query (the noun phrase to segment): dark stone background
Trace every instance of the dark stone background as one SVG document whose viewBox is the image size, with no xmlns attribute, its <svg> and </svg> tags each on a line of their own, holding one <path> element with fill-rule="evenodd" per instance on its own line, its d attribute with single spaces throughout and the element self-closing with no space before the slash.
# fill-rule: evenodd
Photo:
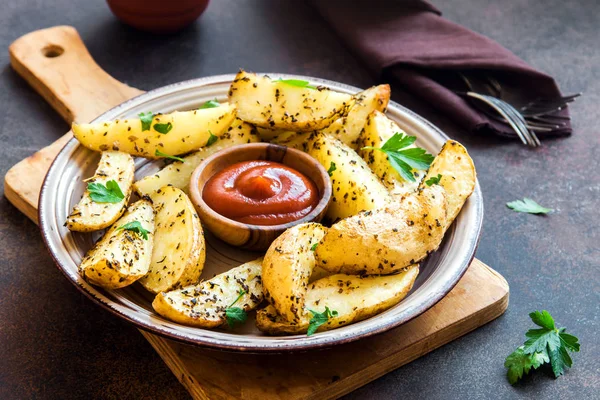
<svg viewBox="0 0 600 400">
<path fill-rule="evenodd" d="M 600 371 L 598 342 L 600 237 L 598 206 L 600 193 L 598 124 L 600 97 L 600 7 L 595 0 L 515 0 L 509 1 L 447 0 L 436 2 L 446 17 L 495 39 L 538 68 L 556 77 L 565 93 L 584 91 L 584 97 L 572 108 L 574 135 L 570 138 L 544 142 L 544 147 L 533 151 L 517 143 L 491 138 L 469 136 L 435 113 L 396 90 L 393 98 L 414 109 L 465 144 L 475 159 L 485 200 L 486 213 L 483 234 L 477 256 L 503 274 L 511 285 L 511 304 L 504 317 L 350 394 L 347 398 L 519 398 L 588 399 L 600 394 Z M 5 0 L 0 15 L 0 103 L 0 172 L 61 136 L 69 127 L 10 67 L 6 49 L 14 39 L 33 30 L 63 24 L 76 26 L 96 61 L 115 78 L 139 88 L 150 89 L 178 81 L 215 74 L 232 73 L 240 67 L 257 71 L 277 71 L 318 76 L 365 88 L 375 83 L 362 66 L 340 43 L 311 7 L 303 2 L 214 0 L 197 24 L 176 36 L 155 37 L 142 34 L 116 22 L 103 1 L 67 0 Z M 52 264 L 35 226 L 0 197 L 0 399 L 41 398 L 187 398 L 187 393 L 136 329 L 98 308 L 73 288 Z M 513 388 L 505 381 L 504 357 L 524 340 L 523 334 L 531 325 L 527 313 L 541 308 L 549 310 L 558 321 L 580 337 L 583 352 L 576 354 L 574 368 L 555 381 L 548 370 L 535 373 Z M 503 204 L 526 195 L 559 211 L 547 218 L 510 212 Z"/>
</svg>

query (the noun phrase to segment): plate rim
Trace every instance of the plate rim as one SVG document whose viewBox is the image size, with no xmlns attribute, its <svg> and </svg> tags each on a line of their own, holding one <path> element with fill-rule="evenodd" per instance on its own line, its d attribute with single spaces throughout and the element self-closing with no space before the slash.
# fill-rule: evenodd
<svg viewBox="0 0 600 400">
<path fill-rule="evenodd" d="M 483 222 L 483 199 L 478 179 L 469 201 L 474 201 L 475 213 L 474 224 L 469 227 L 470 237 L 467 254 L 461 261 L 459 270 L 439 288 L 428 299 L 412 309 L 410 315 L 393 317 L 386 322 L 374 327 L 367 326 L 349 336 L 320 339 L 318 334 L 298 341 L 279 341 L 277 345 L 255 344 L 251 343 L 237 344 L 231 341 L 215 341 L 187 336 L 183 333 L 177 334 L 164 327 L 159 327 L 134 318 L 126 313 L 111 306 L 110 299 L 104 299 L 89 290 L 71 277 L 59 257 L 51 248 L 49 236 L 53 234 L 53 229 L 47 225 L 45 201 L 48 195 L 49 179 L 63 153 L 78 141 L 72 137 L 63 147 L 54 159 L 44 178 L 38 203 L 38 221 L 44 244 L 51 256 L 55 265 L 68 280 L 81 292 L 95 303 L 120 318 L 142 330 L 176 341 L 201 347 L 227 351 L 251 353 L 286 353 L 328 348 L 377 335 L 397 327 L 421 315 L 443 299 L 456 285 L 465 273 L 474 258 L 480 239 Z M 91 122 L 103 120 L 104 116 L 119 111 L 126 111 L 130 105 L 143 99 L 150 101 L 163 96 L 176 93 L 178 88 L 186 88 L 196 85 L 202 86 L 233 81 L 236 74 L 222 74 L 182 81 L 156 88 L 129 99 L 104 112 Z M 309 76 L 271 72 L 267 73 L 258 73 L 290 79 L 299 79 L 322 83 L 327 86 L 359 92 L 365 90 L 343 83 Z M 419 121 L 445 140 L 450 139 L 442 130 L 420 115 L 394 101 L 390 100 L 388 108 L 393 107 Z"/>
</svg>

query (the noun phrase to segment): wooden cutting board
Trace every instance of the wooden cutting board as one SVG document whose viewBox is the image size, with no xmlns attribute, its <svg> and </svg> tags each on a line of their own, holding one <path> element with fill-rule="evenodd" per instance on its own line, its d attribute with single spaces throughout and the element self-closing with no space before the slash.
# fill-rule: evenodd
<svg viewBox="0 0 600 400">
<path fill-rule="evenodd" d="M 461 280 L 447 296 L 424 314 L 397 328 L 380 335 L 330 349 L 294 354 L 259 355 L 219 352 L 181 344 L 144 331 L 140 331 L 195 399 L 326 399 L 339 397 L 483 325 L 501 315 L 508 306 L 509 288 L 505 278 L 475 258 Z M 94 62 L 74 28 L 66 26 L 59 26 L 30 33 L 16 40 L 9 48 L 12 67 L 26 80 L 69 122 L 86 122 L 124 101 L 143 93 L 112 78 Z M 5 176 L 5 196 L 22 212 L 37 223 L 37 204 L 42 181 L 53 159 L 71 136 L 71 131 L 52 144 L 13 166 Z"/>
</svg>

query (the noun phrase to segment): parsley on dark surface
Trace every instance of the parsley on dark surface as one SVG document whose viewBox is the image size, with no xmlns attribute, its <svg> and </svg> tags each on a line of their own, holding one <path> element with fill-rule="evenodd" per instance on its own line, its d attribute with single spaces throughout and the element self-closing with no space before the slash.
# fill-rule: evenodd
<svg viewBox="0 0 600 400">
<path fill-rule="evenodd" d="M 199 109 L 204 109 L 215 108 L 220 106 L 220 104 L 216 98 L 215 99 L 207 101 L 200 106 Z"/>
<path fill-rule="evenodd" d="M 579 339 L 573 335 L 567 334 L 565 328 L 557 328 L 553 318 L 546 310 L 531 312 L 529 315 L 533 322 L 541 328 L 528 330 L 525 335 L 528 339 L 525 341 L 524 345 L 519 347 L 506 358 L 504 365 L 508 368 L 507 376 L 510 383 L 514 384 L 532 369 L 536 369 L 540 366 L 546 363 L 550 363 L 554 374 L 556 378 L 563 374 L 566 370 L 572 366 L 572 360 L 568 352 L 578 352 L 580 349 Z"/>
<path fill-rule="evenodd" d="M 225 310 L 227 323 L 230 327 L 234 327 L 237 324 L 242 324 L 247 320 L 247 315 L 245 311 L 241 308 L 237 307 L 232 307 L 237 303 L 241 297 L 247 293 L 245 290 L 239 290 L 237 299 Z"/>
<path fill-rule="evenodd" d="M 424 182 L 429 186 L 433 186 L 431 185 L 438 184 L 439 186 L 440 179 L 441 181 L 442 175 L 440 174 L 439 173 L 436 177 L 432 177 Z"/>
<path fill-rule="evenodd" d="M 184 162 L 186 161 L 182 158 L 176 156 L 172 156 L 162 152 L 160 150 L 156 149 L 155 152 L 155 156 L 161 157 L 174 160 L 177 161 Z"/>
<path fill-rule="evenodd" d="M 337 170 L 335 162 L 330 162 L 330 166 L 328 170 L 327 171 L 328 174 L 331 178 L 333 171 Z"/>
<path fill-rule="evenodd" d="M 416 140 L 416 136 L 410 136 L 399 133 L 395 133 L 392 137 L 385 142 L 381 148 L 368 146 L 361 149 L 366 150 L 368 149 L 381 151 L 388 156 L 388 160 L 392 167 L 406 180 L 414 183 L 416 180 L 412 172 L 413 169 L 420 170 L 425 170 L 429 168 L 434 158 L 432 155 L 427 153 L 424 149 L 416 147 L 409 148 Z"/>
<path fill-rule="evenodd" d="M 150 130 L 154 115 L 152 112 L 147 112 L 145 113 L 143 112 L 138 115 L 140 119 L 142 127 L 142 131 Z"/>
<path fill-rule="evenodd" d="M 210 131 L 208 131 L 210 135 L 208 140 L 206 144 L 206 147 L 208 147 L 215 143 L 218 139 L 219 138 L 215 135 L 209 130 Z"/>
<path fill-rule="evenodd" d="M 321 313 L 311 310 L 309 310 L 313 315 L 309 323 L 309 326 L 307 332 L 307 336 L 313 335 L 321 325 L 325 324 L 329 319 L 338 315 L 338 312 L 334 310 L 330 310 L 327 306 L 324 311 Z"/>
<path fill-rule="evenodd" d="M 533 200 L 528 198 L 524 198 L 523 200 L 517 200 L 510 202 L 506 203 L 506 206 L 516 212 L 528 213 L 533 214 L 547 214 L 554 211 L 553 209 L 547 208 L 540 205 Z"/>
<path fill-rule="evenodd" d="M 316 87 L 310 84 L 308 81 L 295 79 L 279 79 L 272 81 L 278 83 L 283 83 L 291 86 L 302 87 L 300 88 L 316 89 Z"/>
<path fill-rule="evenodd" d="M 148 235 L 149 231 L 143 228 L 140 222 L 138 221 L 134 221 L 127 223 L 117 228 L 117 230 L 128 230 L 136 233 L 140 235 L 144 240 L 148 240 Z"/>
<path fill-rule="evenodd" d="M 124 199 L 125 197 L 118 184 L 115 180 L 110 180 L 106 182 L 106 186 L 100 183 L 88 183 L 87 188 L 89 192 L 90 197 L 94 202 L 99 203 L 117 203 Z"/>
<path fill-rule="evenodd" d="M 154 130 L 162 134 L 166 134 L 172 130 L 173 126 L 171 122 L 166 122 L 168 123 L 160 123 L 154 124 Z"/>
</svg>

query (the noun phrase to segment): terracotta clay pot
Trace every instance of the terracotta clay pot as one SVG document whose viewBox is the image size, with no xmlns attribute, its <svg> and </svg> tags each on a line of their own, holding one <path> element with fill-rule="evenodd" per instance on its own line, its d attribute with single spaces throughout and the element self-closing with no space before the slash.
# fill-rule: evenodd
<svg viewBox="0 0 600 400">
<path fill-rule="evenodd" d="M 123 22 L 138 29 L 154 33 L 171 33 L 180 30 L 194 22 L 204 11 L 208 5 L 209 0 L 106 0 L 113 14 Z"/>
</svg>

